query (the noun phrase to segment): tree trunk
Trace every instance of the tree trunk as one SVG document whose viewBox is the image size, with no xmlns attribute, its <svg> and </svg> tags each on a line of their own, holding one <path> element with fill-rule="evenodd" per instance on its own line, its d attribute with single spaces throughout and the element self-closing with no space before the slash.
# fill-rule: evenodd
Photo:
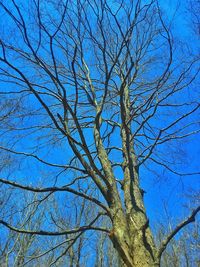
<svg viewBox="0 0 200 267">
<path fill-rule="evenodd" d="M 159 267 L 159 262 L 157 259 L 157 251 L 153 240 L 153 236 L 149 227 L 149 223 L 144 206 L 143 196 L 139 184 L 139 178 L 137 160 L 134 149 L 134 145 L 132 135 L 130 108 L 130 104 L 129 89 L 123 77 L 122 78 L 122 84 L 120 92 L 121 122 L 121 133 L 123 157 L 123 166 L 124 177 L 122 187 L 124 194 L 124 203 L 120 205 L 121 201 L 118 192 L 115 188 L 112 188 L 112 196 L 114 200 L 113 204 L 110 208 L 112 211 L 113 231 L 109 234 L 114 246 L 123 260 L 125 266 L 130 267 Z"/>
<path fill-rule="evenodd" d="M 143 223 L 140 228 L 136 227 L 136 221 L 140 218 L 142 222 L 144 215 L 136 214 L 127 219 L 125 219 L 121 212 L 118 211 L 117 215 L 113 223 L 114 227 L 110 234 L 110 238 L 112 241 L 113 245 L 118 252 L 120 257 L 123 261 L 122 266 L 131 267 L 159 267 L 159 262 L 157 258 L 157 251 L 153 241 L 152 235 L 149 227 L 148 222 Z"/>
<path fill-rule="evenodd" d="M 135 198 L 134 202 L 130 193 L 127 197 L 126 187 L 125 185 L 124 192 L 124 196 L 127 201 L 125 201 L 125 207 L 121 206 L 120 198 L 116 191 L 113 195 L 114 201 L 110 207 L 111 213 L 112 218 L 113 228 L 109 235 L 114 247 L 115 247 L 124 263 L 124 266 L 131 267 L 148 267 L 146 266 L 159 267 L 159 262 L 157 250 L 154 242 L 152 233 L 150 229 L 149 224 L 143 204 L 143 198 L 138 186 L 133 189 Z M 129 189 L 131 187 L 128 185 Z"/>
</svg>

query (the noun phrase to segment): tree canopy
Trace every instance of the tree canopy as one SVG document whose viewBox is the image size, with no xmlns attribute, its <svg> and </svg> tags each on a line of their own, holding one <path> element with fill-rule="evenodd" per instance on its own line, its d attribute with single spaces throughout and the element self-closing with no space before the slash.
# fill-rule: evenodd
<svg viewBox="0 0 200 267">
<path fill-rule="evenodd" d="M 200 171 L 185 150 L 192 153 L 192 147 L 199 136 L 199 93 L 196 88 L 199 78 L 199 56 L 193 44 L 179 40 L 173 20 L 167 19 L 171 11 L 163 10 L 160 1 L 140 1 L 79 0 L 75 1 L 36 0 L 20 1 L 0 1 L 1 26 L 0 49 L 0 71 L 1 95 L 0 118 L 1 188 L 13 188 L 12 193 L 6 204 L 7 210 L 0 220 L 0 224 L 14 232 L 27 236 L 49 236 L 58 238 L 50 252 L 65 244 L 64 250 L 53 255 L 51 264 L 61 264 L 59 260 L 67 254 L 72 255 L 72 249 L 75 244 L 81 244 L 83 236 L 89 240 L 91 233 L 103 233 L 106 238 L 111 240 L 120 260 L 121 266 L 160 266 L 162 255 L 170 242 L 184 227 L 193 222 L 200 209 L 196 201 L 187 217 L 171 229 L 159 244 L 155 239 L 156 224 L 151 225 L 150 197 L 146 202 L 146 187 L 156 181 L 167 185 L 166 176 L 172 179 L 199 177 Z M 21 194 L 26 191 L 35 196 L 27 200 L 28 204 L 20 204 Z M 12 217 L 8 207 L 12 207 L 17 200 L 17 218 Z M 36 212 L 19 212 L 20 205 L 23 211 L 27 209 L 26 205 L 31 206 Z M 36 225 L 20 221 L 24 213 L 28 217 L 27 222 L 36 221 Z M 39 221 L 36 217 L 42 213 L 48 219 Z M 40 256 L 37 252 L 31 257 L 31 249 L 29 257 L 33 260 Z M 82 244 L 83 249 L 82 253 L 87 254 Z"/>
</svg>

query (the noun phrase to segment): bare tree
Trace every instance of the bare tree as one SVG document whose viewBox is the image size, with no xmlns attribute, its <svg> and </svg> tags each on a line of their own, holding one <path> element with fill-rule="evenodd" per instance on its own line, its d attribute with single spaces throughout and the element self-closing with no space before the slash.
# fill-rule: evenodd
<svg viewBox="0 0 200 267">
<path fill-rule="evenodd" d="M 9 205 L 7 205 L 7 201 L 11 198 L 16 200 L 16 193 L 14 195 L 12 191 L 2 197 L 1 208 L 1 217 L 5 218 L 10 222 L 16 221 L 14 222 L 21 226 L 19 227 L 26 228 L 26 227 L 30 228 L 34 226 L 39 227 L 44 221 L 44 215 L 43 217 L 44 212 L 42 209 L 38 209 L 38 202 L 36 201 L 37 195 L 35 194 L 31 200 L 29 196 L 28 198 L 27 192 L 23 192 L 20 197 L 21 200 L 20 205 L 16 205 L 16 202 L 9 201 Z M 10 230 L 6 232 L 4 231 L 1 237 L 0 248 L 0 262 L 1 266 L 23 266 L 26 258 L 31 256 L 38 252 L 38 248 L 35 243 L 36 240 L 35 235 L 22 235 L 19 233 L 14 232 Z M 22 196 L 26 200 L 22 202 Z M 17 216 L 18 213 L 21 216 Z"/>
<path fill-rule="evenodd" d="M 144 192 L 141 186 L 141 172 L 147 169 L 157 174 L 162 170 L 177 176 L 192 175 L 199 175 L 199 171 L 189 169 L 188 173 L 179 168 L 179 151 L 175 146 L 181 142 L 200 132 L 198 117 L 200 104 L 197 100 L 198 93 L 193 87 L 199 72 L 199 57 L 185 46 L 175 42 L 171 28 L 157 1 L 138 1 L 79 0 L 75 1 L 31 0 L 26 2 L 13 0 L 9 1 L 0 1 L 2 24 L 0 64 L 1 94 L 1 126 L 0 130 L 2 158 L 4 163 L 8 156 L 19 166 L 11 170 L 3 169 L 0 182 L 22 190 L 48 195 L 57 193 L 71 195 L 67 206 L 77 198 L 84 199 L 88 204 L 97 206 L 89 222 L 81 217 L 80 226 L 68 227 L 57 229 L 55 216 L 47 216 L 49 221 L 47 230 L 36 225 L 30 229 L 15 226 L 15 220 L 11 224 L 2 218 L 0 223 L 13 231 L 28 235 L 53 236 L 73 236 L 73 241 L 67 239 L 65 251 L 59 257 L 71 251 L 72 246 L 82 235 L 95 231 L 103 232 L 109 237 L 125 266 L 159 266 L 161 257 L 167 246 L 177 233 L 194 220 L 200 209 L 198 206 L 164 238 L 159 247 L 155 243 L 144 203 Z M 111 227 L 101 226 L 102 217 L 109 217 Z M 71 216 L 76 216 L 76 210 L 72 210 Z M 63 205 L 61 197 L 59 207 Z M 149 180 L 154 176 L 149 174 Z"/>
<path fill-rule="evenodd" d="M 63 236 L 62 235 L 52 239 L 47 236 L 42 236 L 38 238 L 38 236 L 33 234 L 29 235 L 7 229 L 9 231 L 2 231 L 0 243 L 0 264 L 5 267 L 10 266 L 58 266 L 66 266 L 66 262 L 70 266 L 86 266 L 87 259 L 82 255 L 86 240 L 84 233 L 74 234 Z M 66 214 L 59 209 L 59 203 L 54 196 L 42 197 L 36 193 L 33 195 L 33 199 L 30 199 L 29 192 L 23 192 L 19 195 L 14 188 L 10 188 L 12 193 L 2 196 L 1 200 L 1 218 L 5 218 L 9 223 L 13 223 L 15 221 L 19 228 L 25 229 L 38 228 L 42 225 L 46 225 L 48 219 L 47 214 L 51 217 L 57 231 L 70 228 L 72 224 L 80 227 L 81 218 L 84 216 L 84 220 L 90 220 L 93 207 L 85 205 L 85 199 L 74 202 L 71 206 L 76 212 L 77 216 L 68 216 L 66 219 Z M 16 199 L 12 203 L 8 200 L 9 198 Z M 17 201 L 19 204 L 15 205 Z"/>
<path fill-rule="evenodd" d="M 161 266 L 165 267 L 172 266 L 176 267 L 187 266 L 185 267 L 193 266 L 198 267 L 200 262 L 199 261 L 198 253 L 199 247 L 199 222 L 198 220 L 192 225 L 188 226 L 188 228 L 184 228 L 179 234 L 179 238 L 172 240 L 163 254 L 161 261 Z M 166 232 L 171 232 L 175 223 L 173 218 L 166 214 L 167 215 L 164 221 L 158 227 L 159 232 L 157 238 L 158 242 L 162 242 L 163 238 L 166 234 Z M 199 192 L 196 197 L 193 191 L 191 195 L 188 195 L 191 201 L 195 200 L 195 202 L 199 202 Z M 168 225 L 166 228 L 166 221 L 168 221 Z"/>
<path fill-rule="evenodd" d="M 193 266 L 198 267 L 200 263 L 199 260 L 198 254 L 199 246 L 199 233 L 198 224 L 195 224 L 195 228 L 189 228 L 189 232 L 184 230 L 179 239 L 178 242 L 173 241 L 169 246 L 163 255 L 162 260 L 162 267 L 175 266 L 179 267 L 183 266 L 190 267 L 188 266 Z"/>
</svg>

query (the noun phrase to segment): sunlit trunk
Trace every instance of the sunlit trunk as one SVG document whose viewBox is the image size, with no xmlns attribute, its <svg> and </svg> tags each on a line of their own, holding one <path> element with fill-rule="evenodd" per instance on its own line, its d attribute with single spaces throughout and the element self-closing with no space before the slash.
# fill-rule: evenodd
<svg viewBox="0 0 200 267">
<path fill-rule="evenodd" d="M 120 211 L 116 209 L 116 214 L 113 221 L 113 229 L 110 234 L 110 238 L 121 259 L 123 260 L 122 266 L 134 267 L 153 266 L 155 267 L 159 265 L 156 255 L 157 252 L 155 247 L 150 229 L 148 223 L 145 218 L 144 221 L 145 216 L 139 212 L 134 215 L 130 216 L 129 218 L 125 218 L 124 214 Z M 140 220 L 140 226 L 138 223 Z"/>
</svg>

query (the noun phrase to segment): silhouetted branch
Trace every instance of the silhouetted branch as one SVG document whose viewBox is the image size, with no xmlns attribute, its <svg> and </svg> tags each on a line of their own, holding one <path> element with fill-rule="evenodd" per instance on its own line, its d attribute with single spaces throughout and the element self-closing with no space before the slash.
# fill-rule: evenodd
<svg viewBox="0 0 200 267">
<path fill-rule="evenodd" d="M 192 211 L 191 215 L 186 219 L 176 226 L 174 230 L 169 234 L 161 244 L 159 249 L 158 252 L 158 258 L 160 259 L 167 246 L 171 240 L 172 239 L 173 239 L 178 232 L 187 225 L 195 221 L 195 217 L 200 210 L 200 206 L 198 207 Z"/>
</svg>

